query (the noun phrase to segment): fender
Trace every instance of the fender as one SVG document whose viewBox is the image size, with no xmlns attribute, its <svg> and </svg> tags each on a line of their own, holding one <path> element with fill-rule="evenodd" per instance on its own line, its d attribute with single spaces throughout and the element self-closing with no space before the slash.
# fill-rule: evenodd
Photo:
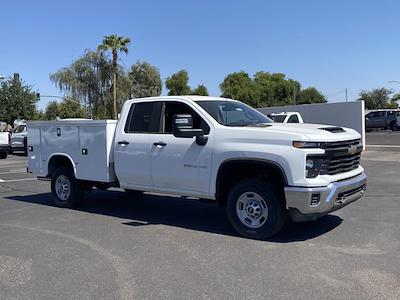
<svg viewBox="0 0 400 300">
<path fill-rule="evenodd" d="M 70 162 L 73 168 L 75 178 L 76 176 L 76 165 L 71 156 L 65 153 L 52 153 L 49 157 L 47 161 L 47 176 L 49 176 L 49 165 L 52 158 L 57 156 L 61 156 L 67 158 Z"/>
<path fill-rule="evenodd" d="M 228 158 L 221 163 L 218 169 L 215 185 L 215 196 L 217 200 L 220 192 L 219 187 L 221 179 L 221 171 L 224 167 L 226 165 L 230 163 L 252 163 L 269 165 L 275 167 L 281 175 L 284 182 L 284 185 L 287 186 L 288 182 L 286 174 L 283 167 L 281 165 L 276 162 L 264 159 L 250 158 Z"/>
</svg>

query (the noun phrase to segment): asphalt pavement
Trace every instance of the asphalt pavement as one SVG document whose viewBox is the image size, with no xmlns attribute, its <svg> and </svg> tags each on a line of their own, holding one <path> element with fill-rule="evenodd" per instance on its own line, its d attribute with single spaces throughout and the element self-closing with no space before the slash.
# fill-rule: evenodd
<svg viewBox="0 0 400 300">
<path fill-rule="evenodd" d="M 374 148 L 379 148 L 395 150 L 395 149 L 400 150 L 400 131 L 382 130 L 373 130 L 375 131 L 367 132 L 366 135 L 366 141 L 367 147 Z"/>
<path fill-rule="evenodd" d="M 255 241 L 238 237 L 232 229 L 223 209 L 193 200 L 162 196 L 146 195 L 143 200 L 129 199 L 121 190 L 95 191 L 88 195 L 82 207 L 75 210 L 58 208 L 53 206 L 49 182 L 40 182 L 25 172 L 26 157 L 10 155 L 8 159 L 0 161 L 0 299 L 257 299 L 400 299 L 400 208 L 399 149 L 382 151 L 378 149 L 364 152 L 362 163 L 369 177 L 367 193 L 364 198 L 315 222 L 301 223 L 288 223 L 282 233 L 268 241 Z"/>
</svg>

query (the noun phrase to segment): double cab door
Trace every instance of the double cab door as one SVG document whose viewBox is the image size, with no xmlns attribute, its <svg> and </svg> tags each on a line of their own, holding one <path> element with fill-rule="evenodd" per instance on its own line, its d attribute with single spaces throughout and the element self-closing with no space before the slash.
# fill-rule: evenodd
<svg viewBox="0 0 400 300">
<path fill-rule="evenodd" d="M 118 128 L 115 144 L 115 167 L 116 173 L 122 187 L 127 188 L 170 192 L 191 195 L 208 195 L 210 188 L 211 165 L 212 155 L 212 124 L 208 122 L 197 113 L 193 107 L 186 103 L 177 101 L 151 101 L 132 103 L 123 129 Z M 175 137 L 172 132 L 173 126 L 173 116 L 178 114 L 191 114 L 193 118 L 193 128 L 202 129 L 207 139 L 205 144 L 196 142 L 196 138 L 189 138 Z"/>
</svg>

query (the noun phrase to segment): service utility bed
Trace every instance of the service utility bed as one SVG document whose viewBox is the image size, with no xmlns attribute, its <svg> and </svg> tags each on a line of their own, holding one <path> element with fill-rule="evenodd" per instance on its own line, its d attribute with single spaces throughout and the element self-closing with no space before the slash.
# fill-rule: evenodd
<svg viewBox="0 0 400 300">
<path fill-rule="evenodd" d="M 117 120 L 104 120 L 66 119 L 55 121 L 36 121 L 28 122 L 27 128 L 28 134 L 28 172 L 45 176 L 49 173 L 43 168 L 47 168 L 48 162 L 53 156 L 61 154 L 69 158 L 73 162 L 75 175 L 77 179 L 94 181 L 99 182 L 114 182 L 116 178 L 114 170 L 113 143 L 114 136 Z"/>
</svg>

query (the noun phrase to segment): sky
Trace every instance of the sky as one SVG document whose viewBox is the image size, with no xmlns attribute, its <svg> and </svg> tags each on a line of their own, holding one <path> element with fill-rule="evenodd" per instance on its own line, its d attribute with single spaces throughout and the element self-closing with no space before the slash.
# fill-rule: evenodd
<svg viewBox="0 0 400 300">
<path fill-rule="evenodd" d="M 173 73 L 181 69 L 188 70 L 192 89 L 199 84 L 205 84 L 211 95 L 220 95 L 219 85 L 228 73 L 243 70 L 252 75 L 258 71 L 278 72 L 300 81 L 302 87 L 315 86 L 332 102 L 345 101 L 345 91 L 347 87 L 349 101 L 357 99 L 360 90 L 381 87 L 391 88 L 396 92 L 400 92 L 400 84 L 387 82 L 394 80 L 400 81 L 400 1 L 340 1 L 307 1 L 255 1 L 217 0 L 119 1 L 74 1 L 21 1 L 3 1 L 0 5 L 0 74 L 8 77 L 17 71 L 23 80 L 43 95 L 62 95 L 49 79 L 49 75 L 68 65 L 83 54 L 86 49 L 96 49 L 105 35 L 116 34 L 128 37 L 132 40 L 128 55 L 121 55 L 122 62 L 128 68 L 138 60 L 147 61 L 159 68 L 163 81 Z M 43 98 L 37 105 L 43 109 L 50 99 Z M 163 94 L 168 93 L 163 85 Z"/>
</svg>

